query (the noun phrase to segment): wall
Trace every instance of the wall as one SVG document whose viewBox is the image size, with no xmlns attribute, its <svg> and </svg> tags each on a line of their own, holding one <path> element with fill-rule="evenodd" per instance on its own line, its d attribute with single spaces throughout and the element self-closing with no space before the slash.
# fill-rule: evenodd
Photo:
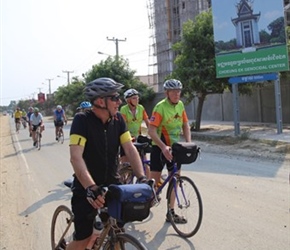
<svg viewBox="0 0 290 250">
<path fill-rule="evenodd" d="M 276 123 L 275 88 L 274 90 L 274 84 L 262 88 L 260 89 L 256 88 L 252 96 L 239 96 L 240 121 L 243 122 L 272 123 Z M 208 95 L 205 100 L 202 112 L 202 121 L 233 121 L 233 102 L 232 93 L 226 91 L 225 93 Z M 285 82 L 281 82 L 280 88 L 281 88 L 282 117 L 283 124 L 290 124 L 290 83 Z M 186 111 L 190 120 L 194 120 L 197 107 L 197 97 L 190 104 L 186 105 Z M 156 103 L 165 97 L 165 93 L 157 93 L 154 101 L 145 107 L 148 114 L 150 117 L 153 108 Z"/>
</svg>

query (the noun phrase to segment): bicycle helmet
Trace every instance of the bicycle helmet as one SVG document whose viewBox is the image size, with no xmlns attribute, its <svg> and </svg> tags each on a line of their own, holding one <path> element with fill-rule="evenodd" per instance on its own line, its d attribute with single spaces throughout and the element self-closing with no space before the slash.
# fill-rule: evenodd
<svg viewBox="0 0 290 250">
<path fill-rule="evenodd" d="M 80 108 L 84 109 L 88 108 L 92 108 L 90 107 L 92 106 L 90 102 L 85 101 L 80 104 Z"/>
<path fill-rule="evenodd" d="M 62 106 L 61 105 L 57 105 L 56 109 L 57 108 L 58 109 L 62 109 Z"/>
<path fill-rule="evenodd" d="M 84 93 L 87 99 L 91 101 L 92 101 L 99 97 L 104 97 L 119 91 L 124 85 L 115 81 L 114 80 L 110 78 L 103 77 L 101 78 L 95 79 L 95 80 L 87 84 L 84 90 Z"/>
<path fill-rule="evenodd" d="M 175 90 L 173 89 L 181 90 L 182 88 L 182 83 L 178 80 L 174 79 L 170 79 L 165 81 L 163 86 L 164 88 L 164 90 Z"/>
<path fill-rule="evenodd" d="M 129 89 L 125 91 L 124 94 L 124 98 L 126 99 L 136 95 L 139 95 L 139 92 L 137 90 L 133 89 Z"/>
<path fill-rule="evenodd" d="M 36 106 L 34 109 L 34 112 L 39 112 L 39 110 Z"/>
</svg>

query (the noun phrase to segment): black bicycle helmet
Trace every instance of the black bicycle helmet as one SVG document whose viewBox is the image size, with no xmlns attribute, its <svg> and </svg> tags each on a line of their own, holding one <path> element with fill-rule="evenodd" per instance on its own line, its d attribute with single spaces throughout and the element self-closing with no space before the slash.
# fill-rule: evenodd
<svg viewBox="0 0 290 250">
<path fill-rule="evenodd" d="M 124 85 L 115 81 L 114 80 L 110 78 L 103 77 L 101 78 L 95 79 L 95 80 L 87 84 L 84 90 L 85 98 L 91 101 L 92 101 L 99 97 L 102 97 L 107 96 L 116 92 L 120 91 L 120 90 Z"/>
<path fill-rule="evenodd" d="M 125 91 L 124 94 L 124 98 L 126 99 L 136 95 L 139 95 L 139 92 L 137 90 L 133 89 L 129 89 Z"/>
<path fill-rule="evenodd" d="M 163 86 L 164 88 L 164 90 L 172 90 L 176 89 L 178 90 L 182 90 L 182 83 L 178 80 L 174 79 L 170 79 L 165 81 Z"/>
</svg>

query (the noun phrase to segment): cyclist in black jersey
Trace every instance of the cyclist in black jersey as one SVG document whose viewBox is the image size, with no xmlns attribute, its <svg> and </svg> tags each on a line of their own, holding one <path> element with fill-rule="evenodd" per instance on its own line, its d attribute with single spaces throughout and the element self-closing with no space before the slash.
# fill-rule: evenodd
<svg viewBox="0 0 290 250">
<path fill-rule="evenodd" d="M 93 231 L 93 216 L 88 216 L 96 209 L 104 206 L 105 201 L 101 191 L 100 185 L 118 184 L 119 182 L 117 171 L 119 147 L 122 146 L 129 160 L 134 167 L 134 171 L 140 182 L 146 181 L 140 158 L 138 152 L 133 143 L 125 122 L 122 116 L 118 111 L 121 103 L 120 97 L 118 93 L 123 85 L 109 78 L 99 78 L 86 85 L 85 90 L 86 99 L 91 101 L 92 109 L 85 112 L 77 113 L 73 120 L 70 132 L 70 159 L 74 172 L 74 180 L 72 186 L 72 190 L 73 194 L 71 202 L 74 215 L 75 232 L 73 241 L 67 246 L 66 250 L 76 249 L 85 250 Z"/>
</svg>

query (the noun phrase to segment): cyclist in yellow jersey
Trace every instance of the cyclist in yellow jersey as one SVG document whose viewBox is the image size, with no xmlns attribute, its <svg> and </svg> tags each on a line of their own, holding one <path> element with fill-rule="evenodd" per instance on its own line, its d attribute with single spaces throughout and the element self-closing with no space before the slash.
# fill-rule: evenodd
<svg viewBox="0 0 290 250">
<path fill-rule="evenodd" d="M 165 164 L 166 164 L 169 174 L 172 169 L 173 165 L 171 161 L 172 160 L 171 147 L 174 142 L 178 142 L 180 139 L 181 131 L 183 131 L 183 135 L 186 142 L 191 142 L 191 134 L 187 116 L 183 103 L 180 99 L 182 87 L 182 84 L 179 80 L 171 79 L 164 82 L 164 87 L 166 98 L 157 103 L 153 110 L 149 126 L 148 133 L 153 141 L 153 144 L 150 156 L 151 165 L 150 168 L 150 178 L 154 178 L 157 184 L 160 180 L 162 170 Z M 174 219 L 175 223 L 187 223 L 187 219 L 174 213 L 174 197 L 170 205 L 170 210 L 166 213 L 171 213 Z M 178 163 L 179 174 L 180 172 L 181 165 Z M 169 221 L 168 217 L 166 215 L 166 221 Z"/>
<path fill-rule="evenodd" d="M 124 92 L 124 97 L 126 101 L 127 104 L 121 107 L 120 112 L 122 115 L 126 123 L 128 129 L 131 135 L 134 140 L 137 140 L 137 138 L 141 133 L 141 126 L 143 121 L 145 122 L 147 129 L 149 125 L 148 115 L 144 107 L 140 104 L 139 103 L 139 93 L 137 90 L 133 89 L 129 89 Z M 121 162 L 128 162 L 127 158 L 126 157 L 122 148 L 121 149 L 120 154 L 121 158 Z"/>
<path fill-rule="evenodd" d="M 19 107 L 17 107 L 15 112 L 14 113 L 15 126 L 18 125 L 16 124 L 21 122 L 22 112 Z M 17 128 L 16 129 L 17 131 Z"/>
</svg>

